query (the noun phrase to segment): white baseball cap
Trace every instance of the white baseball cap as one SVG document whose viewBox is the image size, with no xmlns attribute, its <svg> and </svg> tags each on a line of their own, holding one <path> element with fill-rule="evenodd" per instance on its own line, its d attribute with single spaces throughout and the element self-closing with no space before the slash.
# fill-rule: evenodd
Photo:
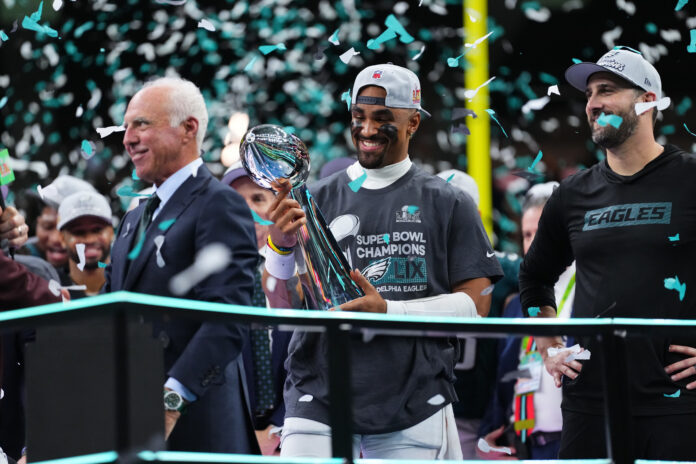
<svg viewBox="0 0 696 464">
<path fill-rule="evenodd" d="M 364 69 L 357 75 L 353 87 L 351 100 L 353 103 L 382 104 L 387 107 L 398 108 L 410 108 L 417 109 L 427 116 L 432 116 L 421 107 L 421 88 L 419 80 L 415 73 L 403 67 L 389 63 L 370 66 Z M 384 88 L 387 93 L 384 103 L 373 97 L 357 97 L 363 87 L 371 85 Z"/>
<path fill-rule="evenodd" d="M 60 175 L 47 186 L 39 189 L 39 194 L 43 201 L 49 205 L 57 209 L 62 202 L 69 196 L 77 192 L 86 191 L 96 192 L 96 190 L 89 182 L 70 175 Z"/>
<path fill-rule="evenodd" d="M 81 217 L 87 216 L 91 216 L 102 220 L 109 225 L 111 225 L 112 212 L 108 202 L 103 196 L 95 192 L 89 191 L 80 191 L 69 196 L 62 201 L 58 210 L 59 221 L 57 229 L 61 230 L 71 222 Z"/>
<path fill-rule="evenodd" d="M 571 85 L 582 92 L 586 90 L 587 81 L 591 75 L 597 72 L 608 72 L 616 75 L 636 86 L 646 91 L 655 93 L 657 101 L 662 98 L 661 78 L 655 67 L 644 58 L 641 53 L 623 46 L 617 46 L 602 56 L 596 63 L 586 62 L 578 63 L 571 66 L 565 71 L 565 78 Z"/>
</svg>

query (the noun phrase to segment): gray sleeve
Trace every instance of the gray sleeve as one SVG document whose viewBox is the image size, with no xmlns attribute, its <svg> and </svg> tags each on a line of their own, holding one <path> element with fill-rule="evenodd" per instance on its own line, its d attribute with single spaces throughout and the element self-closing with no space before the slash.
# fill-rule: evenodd
<svg viewBox="0 0 696 464">
<path fill-rule="evenodd" d="M 449 224 L 447 250 L 448 267 L 451 287 L 463 281 L 476 278 L 487 277 L 493 282 L 498 281 L 503 275 L 502 269 L 497 259 L 481 221 L 477 208 L 469 196 L 462 192 L 457 192 L 457 196 L 450 214 L 451 220 Z"/>
</svg>

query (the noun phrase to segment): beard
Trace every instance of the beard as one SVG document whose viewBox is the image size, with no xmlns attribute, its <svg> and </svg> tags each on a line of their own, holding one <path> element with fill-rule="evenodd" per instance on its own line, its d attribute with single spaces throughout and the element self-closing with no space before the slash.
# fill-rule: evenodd
<svg viewBox="0 0 696 464">
<path fill-rule="evenodd" d="M 618 146 L 624 143 L 628 138 L 634 134 L 638 125 L 639 117 L 632 108 L 627 111 L 622 111 L 615 113 L 605 113 L 606 115 L 615 114 L 622 118 L 621 124 L 618 129 L 608 124 L 605 126 L 594 126 L 594 122 L 588 121 L 591 129 L 593 142 L 606 149 L 610 149 Z"/>
<path fill-rule="evenodd" d="M 364 137 L 360 135 L 362 128 L 360 124 L 353 121 L 351 131 L 353 142 L 357 150 L 358 160 L 361 166 L 366 169 L 374 169 L 383 167 L 384 163 L 384 158 L 393 144 L 397 139 L 397 130 L 392 124 L 385 124 L 378 129 L 378 134 L 368 137 Z M 369 141 L 383 143 L 383 148 L 380 152 L 366 153 L 361 150 L 359 145 L 360 141 Z"/>
</svg>

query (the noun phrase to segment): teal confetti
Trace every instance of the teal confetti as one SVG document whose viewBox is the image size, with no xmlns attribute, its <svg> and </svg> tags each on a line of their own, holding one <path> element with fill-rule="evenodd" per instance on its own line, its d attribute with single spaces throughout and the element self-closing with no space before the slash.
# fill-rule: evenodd
<svg viewBox="0 0 696 464">
<path fill-rule="evenodd" d="M 401 43 L 408 44 L 414 41 L 414 39 L 405 29 L 393 14 L 390 14 L 385 21 L 385 25 L 390 29 L 396 32 L 399 36 Z"/>
<path fill-rule="evenodd" d="M 686 124 L 687 123 L 684 123 L 684 127 L 688 133 L 694 136 L 696 136 L 696 133 L 693 132 L 689 130 L 689 129 Z M 1 103 L 0 105 L 0 109 L 2 107 Z"/>
<path fill-rule="evenodd" d="M 123 186 L 117 190 L 116 194 L 119 196 L 132 197 L 148 197 L 151 195 L 149 194 L 144 194 L 133 191 L 132 186 L 125 185 L 127 186 Z"/>
<path fill-rule="evenodd" d="M 414 205 L 409 205 L 407 208 L 407 213 L 410 215 L 414 215 L 419 209 L 419 207 Z"/>
<path fill-rule="evenodd" d="M 258 58 L 258 56 L 256 56 L 244 67 L 244 71 L 246 72 L 250 71 L 253 65 L 256 61 Z"/>
<path fill-rule="evenodd" d="M 678 115 L 680 115 L 680 116 L 684 114 L 691 108 L 692 104 L 692 100 L 687 96 L 685 96 L 677 106 L 675 109 Z"/>
<path fill-rule="evenodd" d="M 363 174 L 359 177 L 352 181 L 348 184 L 352 191 L 357 193 L 359 189 L 360 189 L 367 178 L 367 173 L 363 170 Z"/>
<path fill-rule="evenodd" d="M 686 283 L 681 283 L 676 275 L 674 278 L 668 278 L 664 279 L 664 287 L 669 290 L 674 290 L 678 292 L 680 301 L 683 301 L 685 295 L 686 287 Z"/>
<path fill-rule="evenodd" d="M 165 231 L 175 223 L 176 219 L 174 219 L 176 218 L 164 221 L 163 221 L 159 223 L 158 227 L 161 231 Z"/>
<path fill-rule="evenodd" d="M 386 244 L 389 244 L 390 242 L 390 237 L 388 233 L 387 233 L 383 235 L 383 239 Z"/>
<path fill-rule="evenodd" d="M 675 7 L 675 11 L 679 11 L 687 4 L 689 0 L 678 0 L 677 4 Z"/>
<path fill-rule="evenodd" d="M 397 33 L 390 29 L 387 29 L 375 39 L 368 40 L 367 44 L 367 48 L 371 50 L 376 50 L 381 44 L 397 37 Z"/>
<path fill-rule="evenodd" d="M 536 166 L 541 159 L 542 159 L 543 155 L 542 151 L 540 150 L 532 163 L 527 169 L 528 171 L 533 172 L 535 171 Z"/>
<path fill-rule="evenodd" d="M 100 261 L 98 263 L 98 267 L 101 268 L 106 268 L 107 264 Z"/>
<path fill-rule="evenodd" d="M 486 109 L 486 111 L 494 121 L 495 121 L 502 131 L 506 138 L 508 138 L 508 136 L 506 132 L 501 124 L 495 115 L 496 115 L 495 111 L 491 109 Z"/>
<path fill-rule="evenodd" d="M 687 51 L 690 53 L 696 53 L 696 29 L 691 29 L 690 32 L 690 43 L 687 47 Z"/>
<path fill-rule="evenodd" d="M 669 241 L 671 242 L 675 242 L 680 240 L 680 236 L 678 232 L 676 235 L 672 236 L 668 236 Z"/>
<path fill-rule="evenodd" d="M 294 135 L 296 131 L 296 129 L 292 126 L 285 126 L 284 125 L 283 130 L 289 134 Z"/>
<path fill-rule="evenodd" d="M 136 169 L 133 169 L 131 176 L 133 180 L 139 180 L 139 177 L 137 176 Z"/>
<path fill-rule="evenodd" d="M 5 32 L 3 31 L 5 30 L 0 30 L 0 39 L 3 41 L 8 41 L 9 39 L 9 38 Z"/>
<path fill-rule="evenodd" d="M 342 93 L 341 97 L 341 101 L 346 101 L 347 105 L 347 108 L 350 112 L 351 104 L 351 91 L 350 89 Z"/>
<path fill-rule="evenodd" d="M 618 45 L 613 48 L 615 50 L 628 50 L 637 54 L 642 55 L 642 52 L 639 51 L 630 47 L 621 45 Z"/>
<path fill-rule="evenodd" d="M 338 37 L 339 31 L 337 28 L 328 40 L 330 40 L 328 41 L 336 45 L 338 45 L 339 41 Z"/>
<path fill-rule="evenodd" d="M 618 129 L 621 124 L 623 119 L 619 116 L 614 114 L 606 115 L 605 113 L 601 113 L 597 120 L 598 124 L 603 127 L 608 124 Z"/>
<path fill-rule="evenodd" d="M 4 107 L 8 100 L 8 98 L 9 97 L 5 96 L 1 99 L 0 100 L 0 110 L 3 106 Z"/>
<path fill-rule="evenodd" d="M 85 158 L 88 158 L 94 155 L 94 149 L 89 140 L 83 139 L 81 143 L 81 149 Z"/>
<path fill-rule="evenodd" d="M 463 57 L 466 54 L 464 53 L 455 58 L 451 58 L 451 57 L 447 59 L 447 63 L 449 67 L 454 68 L 458 67 L 459 65 L 459 59 Z"/>
<path fill-rule="evenodd" d="M 455 174 L 454 173 L 452 174 L 447 178 L 446 182 L 448 183 L 454 178 Z"/>
<path fill-rule="evenodd" d="M 528 309 L 528 313 L 530 317 L 536 317 L 540 312 L 540 307 L 529 307 Z"/>
<path fill-rule="evenodd" d="M 263 45 L 258 47 L 259 51 L 264 55 L 267 55 L 272 52 L 276 50 L 286 51 L 286 47 L 284 43 L 280 43 L 276 45 Z"/>
<path fill-rule="evenodd" d="M 273 225 L 272 221 L 265 220 L 258 215 L 254 210 L 250 210 L 252 214 L 252 216 L 255 222 L 261 225 Z"/>
<path fill-rule="evenodd" d="M 572 58 L 573 63 L 575 64 L 582 63 L 582 60 L 576 58 Z"/>
<path fill-rule="evenodd" d="M 663 394 L 664 397 L 671 398 L 676 398 L 680 397 L 681 393 L 681 391 L 679 388 L 675 393 L 671 394 Z"/>
<path fill-rule="evenodd" d="M 128 260 L 132 260 L 136 259 L 139 255 L 142 249 L 145 240 L 145 236 L 144 233 L 136 245 L 131 251 L 128 255 Z"/>
<path fill-rule="evenodd" d="M 646 31 L 651 34 L 655 34 L 658 32 L 658 28 L 654 23 L 650 22 L 649 24 L 648 22 L 645 26 Z"/>
</svg>

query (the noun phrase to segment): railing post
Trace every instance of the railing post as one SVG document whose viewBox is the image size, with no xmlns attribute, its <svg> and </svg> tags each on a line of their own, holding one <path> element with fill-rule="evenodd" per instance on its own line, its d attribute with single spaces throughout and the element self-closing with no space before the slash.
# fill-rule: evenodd
<svg viewBox="0 0 696 464">
<path fill-rule="evenodd" d="M 633 424 L 630 406 L 630 394 L 628 382 L 628 371 L 625 340 L 626 332 L 613 331 L 613 332 L 597 336 L 601 349 L 602 366 L 604 373 L 604 388 L 605 432 L 608 456 L 615 464 L 634 464 L 632 433 Z"/>
<path fill-rule="evenodd" d="M 352 392 L 351 383 L 350 336 L 352 325 L 345 323 L 329 324 L 327 328 L 329 372 L 329 418 L 332 431 L 332 453 L 334 457 L 344 458 L 346 463 L 352 463 L 353 458 L 352 449 Z"/>
</svg>

